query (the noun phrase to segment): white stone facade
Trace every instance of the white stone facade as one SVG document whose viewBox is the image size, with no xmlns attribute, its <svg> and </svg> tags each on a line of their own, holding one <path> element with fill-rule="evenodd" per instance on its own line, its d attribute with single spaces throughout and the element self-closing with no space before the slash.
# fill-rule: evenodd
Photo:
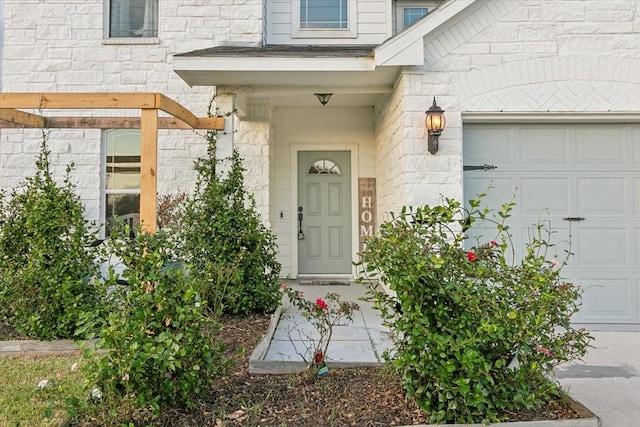
<svg viewBox="0 0 640 427">
<path fill-rule="evenodd" d="M 173 55 L 218 44 L 244 44 L 259 45 L 262 40 L 262 0 L 203 1 L 199 0 L 160 0 L 159 38 L 155 39 L 110 39 L 105 37 L 105 0 L 43 2 L 39 0 L 5 0 L 0 17 L 4 16 L 1 87 L 4 92 L 160 92 L 182 104 L 197 115 L 206 115 L 206 107 L 215 90 L 210 87 L 189 87 L 172 70 Z M 88 218 L 101 221 L 104 154 L 99 130 L 50 130 L 49 137 L 52 159 L 58 173 L 62 173 L 66 164 L 75 162 L 74 180 L 78 185 L 76 190 L 86 204 Z M 204 154 L 204 140 L 190 131 L 159 130 L 158 189 L 160 194 L 180 190 L 191 190 L 194 181 L 193 160 Z M 0 131 L 0 187 L 11 188 L 32 173 L 41 138 L 40 130 L 5 130 Z M 267 213 L 268 195 L 256 194 L 262 212 Z M 257 178 L 253 168 L 247 182 L 268 182 L 267 175 Z M 132 112 L 112 110 L 109 114 L 121 116 Z M 250 136 L 244 134 L 240 139 L 245 143 Z M 261 185 L 257 192 L 265 192 L 265 186 Z M 92 115 L 91 111 L 84 111 L 81 115 Z M 81 113 L 65 111 L 66 115 Z"/>
<path fill-rule="evenodd" d="M 487 117 L 492 120 L 526 120 L 527 113 L 544 122 L 545 117 L 596 115 L 594 120 L 615 121 L 615 114 L 626 114 L 625 120 L 640 110 L 640 0 L 449 0 L 441 8 L 466 5 L 461 12 L 433 25 L 442 14 L 420 21 L 410 28 L 413 33 L 425 29 L 420 35 L 424 49 L 424 65 L 404 67 L 393 84 L 392 93 L 381 93 L 371 105 L 334 106 L 307 108 L 283 104 L 273 105 L 268 98 L 248 101 L 246 117 L 233 119 L 232 137 L 247 166 L 246 183 L 255 195 L 259 211 L 277 234 L 284 276 L 295 271 L 295 213 L 292 198 L 291 145 L 335 146 L 343 143 L 357 147 L 360 177 L 376 177 L 378 223 L 403 205 L 437 204 L 443 196 L 463 199 L 463 126 L 470 118 Z M 396 17 L 391 0 L 358 1 L 358 28 L 367 29 L 354 39 L 304 39 L 292 37 L 291 2 L 282 0 L 160 0 L 159 38 L 121 41 L 105 39 L 104 0 L 68 1 L 4 0 L 4 27 L 1 68 L 3 92 L 161 92 L 202 116 L 215 89 L 211 87 L 190 87 L 173 72 L 174 54 L 221 45 L 259 46 L 264 43 L 317 44 L 354 44 L 381 43 L 392 34 Z M 76 164 L 75 178 L 91 219 L 100 219 L 103 177 L 98 170 L 104 163 L 100 131 L 51 130 L 50 138 L 54 164 L 61 166 L 73 160 Z M 159 193 L 193 187 L 192 161 L 204 152 L 202 139 L 186 131 L 160 131 Z M 31 172 L 41 136 L 38 130 L 1 130 L 0 135 L 0 186 L 9 189 Z M 447 126 L 441 138 L 437 155 L 428 154 L 424 118 L 434 96 L 446 112 Z M 226 99 L 225 108 L 232 108 L 232 100 Z"/>
<path fill-rule="evenodd" d="M 441 195 L 462 199 L 462 126 L 466 116 L 477 114 L 531 113 L 562 114 L 601 113 L 600 120 L 611 121 L 616 113 L 637 113 L 640 109 L 640 3 L 635 0 L 592 1 L 528 0 L 496 1 L 478 1 L 467 14 L 429 34 L 424 38 L 425 54 L 425 69 L 405 74 L 387 104 L 377 107 L 386 110 L 378 119 L 377 142 L 380 202 L 382 212 L 400 204 L 436 203 Z M 440 139 L 440 150 L 435 157 L 426 152 L 426 133 L 424 129 L 424 111 L 430 106 L 433 95 L 437 97 L 438 104 L 446 111 L 447 127 Z M 391 167 L 408 155 L 402 166 L 406 178 L 385 177 L 383 171 Z M 397 129 L 399 119 L 403 122 L 402 129 Z M 395 150 L 393 157 L 384 155 Z"/>
</svg>

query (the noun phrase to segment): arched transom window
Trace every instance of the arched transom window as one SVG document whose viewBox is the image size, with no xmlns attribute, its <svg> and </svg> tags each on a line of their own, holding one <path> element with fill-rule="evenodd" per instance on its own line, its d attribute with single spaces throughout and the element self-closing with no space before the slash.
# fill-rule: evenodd
<svg viewBox="0 0 640 427">
<path fill-rule="evenodd" d="M 314 162 L 309 168 L 307 174 L 310 175 L 316 175 L 320 174 L 331 175 L 341 175 L 342 173 L 339 167 L 336 163 L 331 160 L 327 159 L 321 159 Z"/>
</svg>

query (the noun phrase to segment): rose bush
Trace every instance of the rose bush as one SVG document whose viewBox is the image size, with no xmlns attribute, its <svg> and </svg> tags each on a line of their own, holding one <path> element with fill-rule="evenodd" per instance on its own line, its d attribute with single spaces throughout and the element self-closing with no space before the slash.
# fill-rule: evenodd
<svg viewBox="0 0 640 427">
<path fill-rule="evenodd" d="M 506 222 L 514 206 L 513 202 L 505 203 L 497 214 L 480 207 L 480 199 L 470 201 L 470 209 L 465 209 L 456 201 L 447 198 L 442 206 L 407 208 L 380 226 L 379 233 L 368 240 L 361 257 L 361 277 L 369 287 L 368 294 L 395 335 L 395 345 L 387 356 L 400 374 L 407 392 L 435 423 L 468 423 L 500 421 L 506 412 L 536 407 L 545 399 L 558 393 L 557 385 L 547 377 L 557 364 L 584 356 L 590 337 L 584 330 L 575 330 L 570 321 L 571 315 L 577 311 L 581 293 L 578 287 L 562 281 L 560 273 L 563 264 L 555 260 L 557 247 L 550 243 L 551 232 L 543 225 L 534 226 L 534 237 L 527 245 L 521 260 L 510 263 L 514 256 Z M 494 229 L 497 235 L 479 237 L 473 247 L 468 237 L 481 222 L 484 229 Z M 377 285 L 383 282 L 392 292 L 388 293 Z"/>
<path fill-rule="evenodd" d="M 291 303 L 299 310 L 301 314 L 313 327 L 319 334 L 317 340 L 310 336 L 303 336 L 310 343 L 305 353 L 298 353 L 305 362 L 311 368 L 313 364 L 317 362 L 315 355 L 320 354 L 322 360 L 326 359 L 328 349 L 333 333 L 334 326 L 344 326 L 350 324 L 353 320 L 354 313 L 359 310 L 358 304 L 353 302 L 340 300 L 340 294 L 334 293 L 328 293 L 324 298 L 318 298 L 313 302 L 304 298 L 304 293 L 301 291 L 297 291 L 282 283 L 281 288 L 288 298 Z M 290 337 L 297 325 L 294 325 L 294 327 L 288 331 Z"/>
</svg>

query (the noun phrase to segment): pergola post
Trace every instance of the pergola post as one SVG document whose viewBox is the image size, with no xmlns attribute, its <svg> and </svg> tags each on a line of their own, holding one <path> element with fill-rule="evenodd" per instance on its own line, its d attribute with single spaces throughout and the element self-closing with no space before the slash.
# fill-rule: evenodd
<svg viewBox="0 0 640 427">
<path fill-rule="evenodd" d="M 152 233 L 156 232 L 157 220 L 156 215 L 157 193 L 157 151 L 158 129 L 158 109 L 142 109 L 141 122 L 141 153 L 140 201 L 140 221 L 145 232 Z"/>
</svg>

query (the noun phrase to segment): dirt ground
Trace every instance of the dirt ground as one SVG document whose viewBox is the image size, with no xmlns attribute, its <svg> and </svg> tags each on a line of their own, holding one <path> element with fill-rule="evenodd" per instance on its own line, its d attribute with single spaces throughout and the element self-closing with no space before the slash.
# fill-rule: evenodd
<svg viewBox="0 0 640 427">
<path fill-rule="evenodd" d="M 226 346 L 226 356 L 234 360 L 227 374 L 216 379 L 207 399 L 200 402 L 198 406 L 189 410 L 174 410 L 164 411 L 160 419 L 149 420 L 147 412 L 141 412 L 132 426 L 186 427 L 205 426 L 240 426 L 244 427 L 271 426 L 301 427 L 352 426 L 364 427 L 373 426 L 400 426 L 428 423 L 428 417 L 417 408 L 413 401 L 406 399 L 399 378 L 388 368 L 330 369 L 329 374 L 313 382 L 307 374 L 271 375 L 248 375 L 249 356 L 268 327 L 270 317 L 266 315 L 223 316 L 221 336 Z M 576 413 L 557 402 L 550 402 L 540 411 L 509 414 L 511 421 L 521 421 L 543 419 L 576 418 Z M 0 324 L 0 339 L 21 338 L 11 328 Z M 81 420 L 70 425 L 80 427 L 97 427 L 103 424 L 88 420 Z"/>
<path fill-rule="evenodd" d="M 428 416 L 422 413 L 411 400 L 406 399 L 399 378 L 388 369 L 367 368 L 334 370 L 314 382 L 305 374 L 251 376 L 247 373 L 250 353 L 259 341 L 269 322 L 269 317 L 262 315 L 244 316 L 226 317 L 221 320 L 224 325 L 222 335 L 227 347 L 228 356 L 233 358 L 236 362 L 227 375 L 216 380 L 209 398 L 201 407 L 188 413 L 175 414 L 162 421 L 160 425 L 173 426 L 284 426 L 290 427 L 351 426 L 398 426 L 428 423 Z M 513 420 L 576 418 L 577 414 L 555 402 L 550 402 L 540 411 L 511 414 Z M 238 348 L 245 348 L 244 354 L 237 354 Z"/>
</svg>

